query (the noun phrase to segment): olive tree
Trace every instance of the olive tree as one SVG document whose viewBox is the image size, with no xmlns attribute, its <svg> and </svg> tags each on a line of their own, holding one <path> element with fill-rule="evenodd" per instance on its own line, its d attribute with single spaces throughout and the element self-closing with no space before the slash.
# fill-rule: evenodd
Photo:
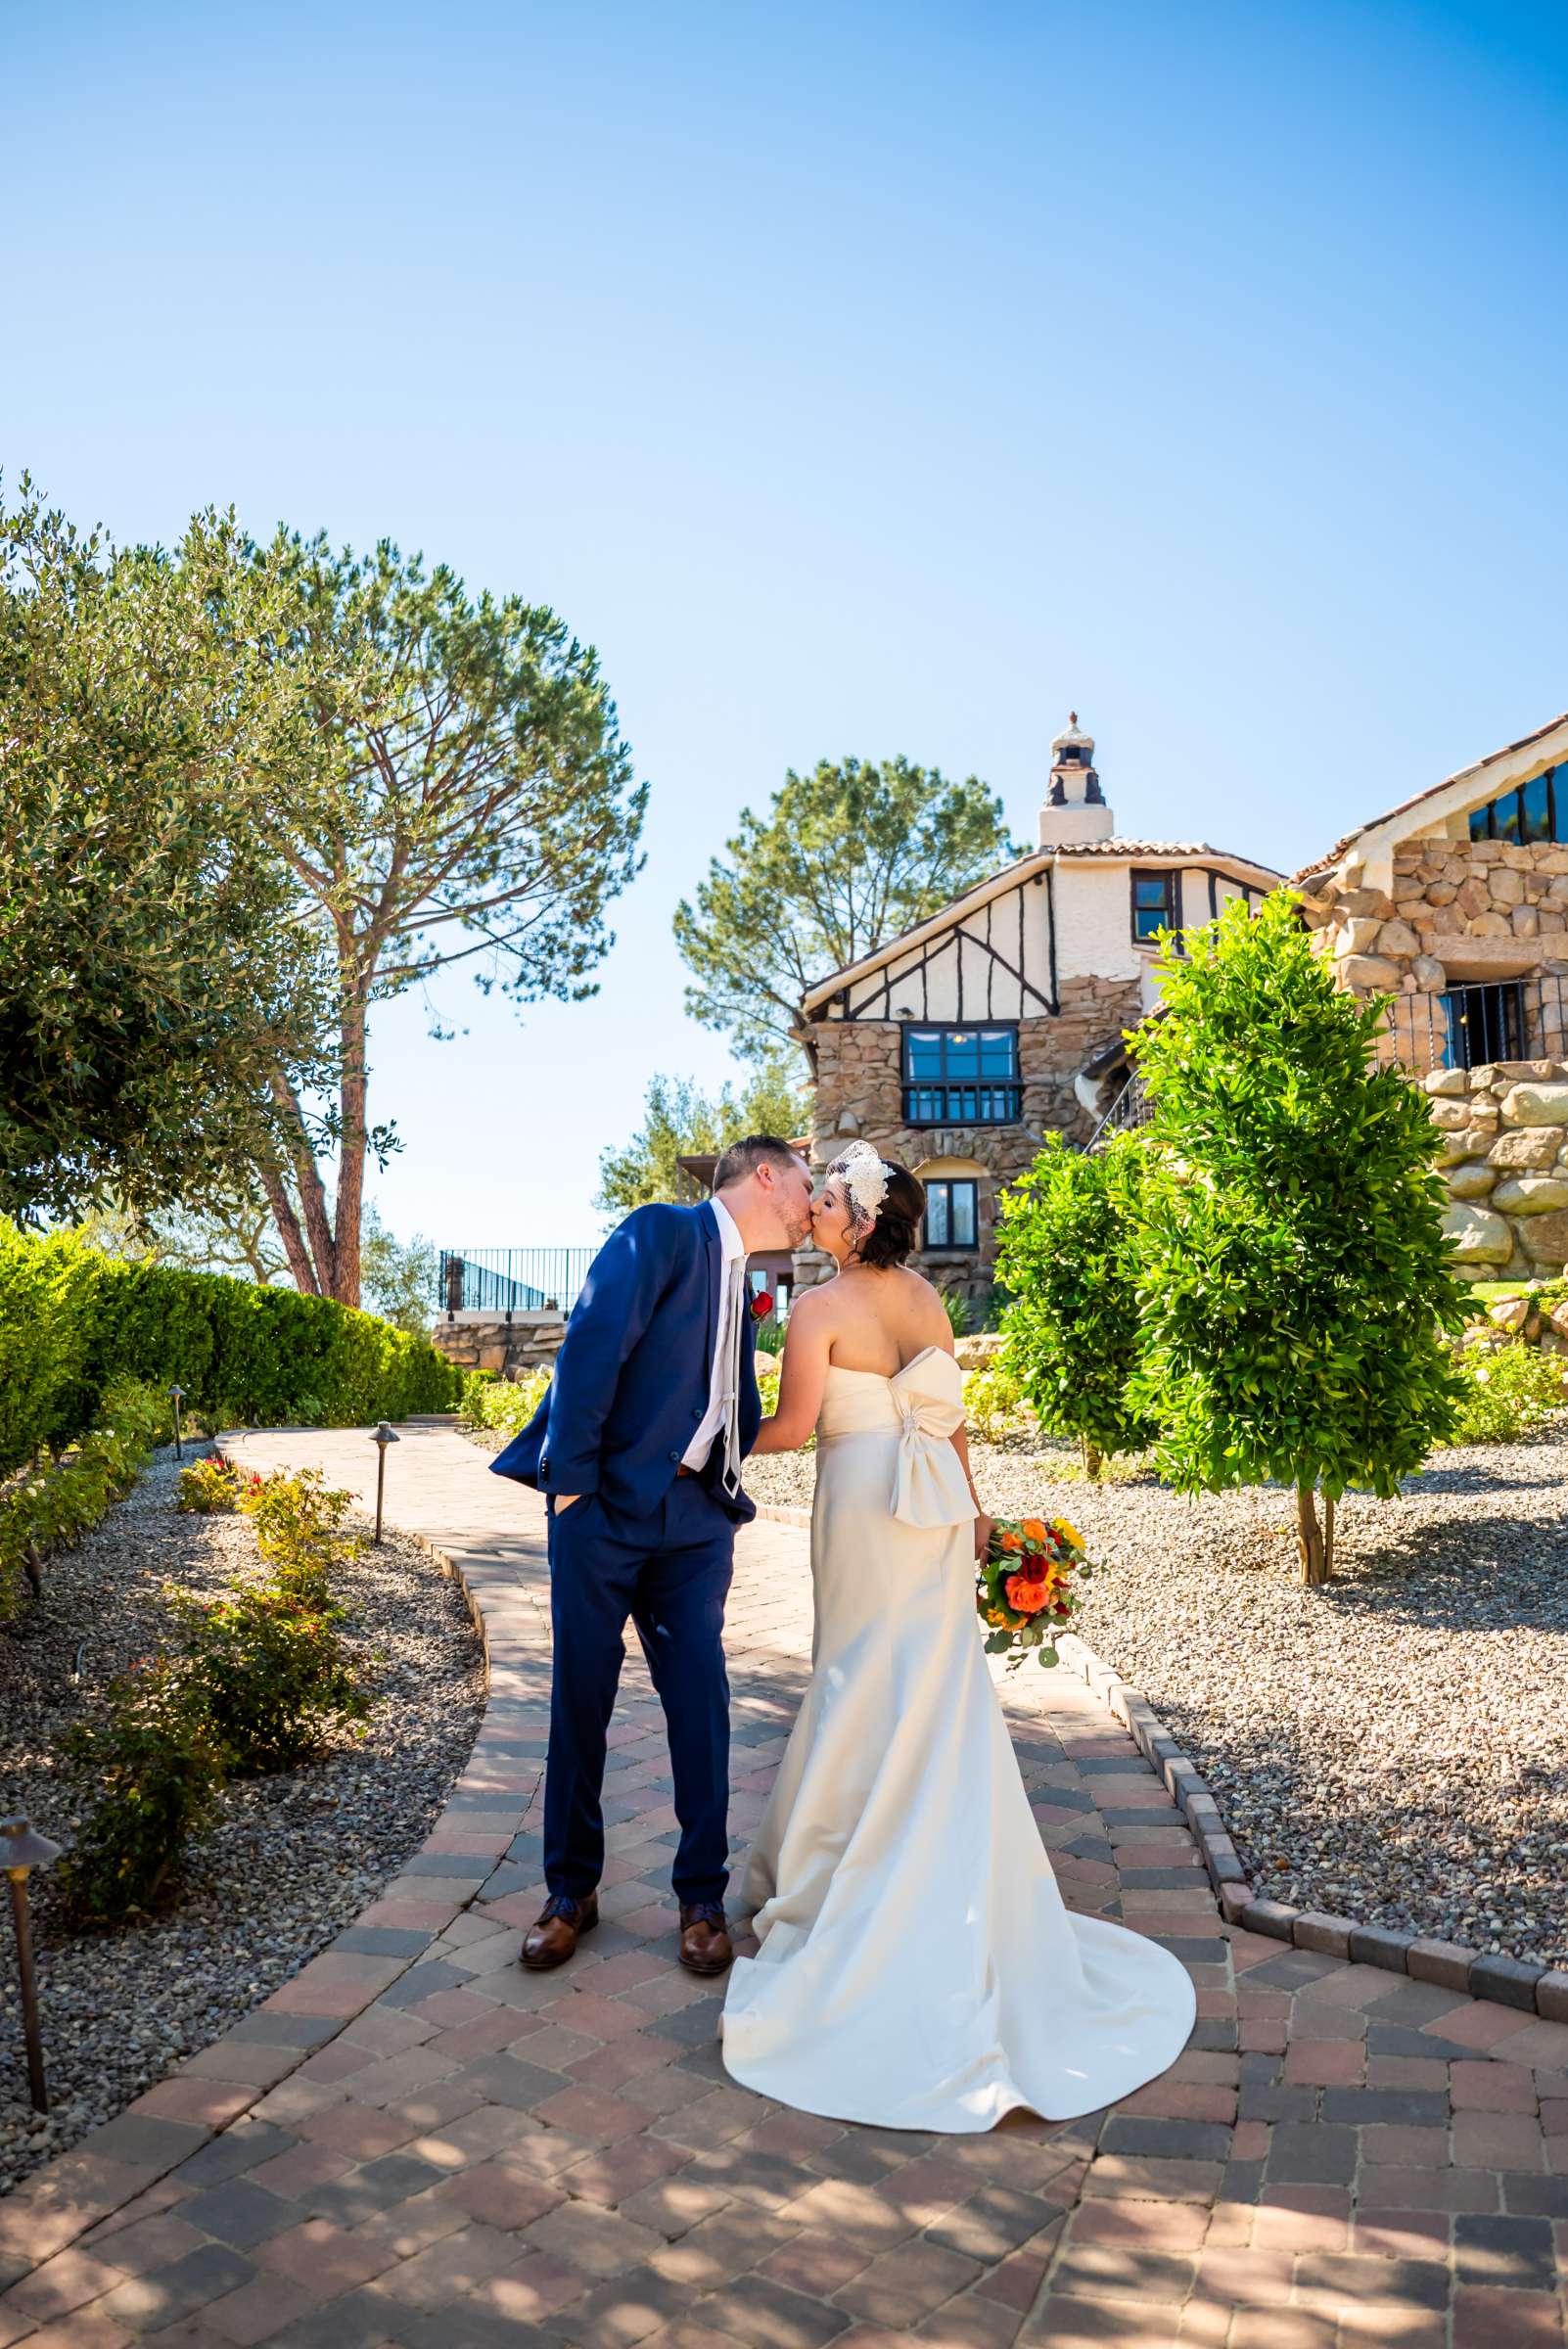
<svg viewBox="0 0 1568 2349">
<path fill-rule="evenodd" d="M 256 842 L 264 802 L 259 776 L 275 727 L 275 664 L 262 644 L 217 640 L 201 588 L 180 561 L 156 548 L 118 549 L 48 509 L 25 477 L 0 504 L 0 1210 L 25 1220 L 69 1216 L 113 1201 L 137 1214 L 210 1193 L 269 1139 L 275 1084 L 296 1098 L 333 1083 L 334 976 L 318 927 L 302 917 L 295 881 Z"/>
<path fill-rule="evenodd" d="M 1453 1427 L 1459 1390 L 1441 1339 L 1464 1314 L 1442 1220 L 1447 1195 L 1433 1169 L 1437 1138 L 1424 1095 L 1372 1051 L 1386 1001 L 1341 992 L 1281 890 L 1253 918 L 1240 900 L 1160 961 L 1164 1009 L 1139 1031 L 1135 1058 L 1155 1110 L 1140 1213 L 1141 1365 L 1130 1384 L 1130 1403 L 1158 1422 L 1160 1471 L 1183 1492 L 1277 1481 L 1295 1489 L 1303 1581 L 1321 1584 L 1332 1575 L 1332 1502 L 1349 1486 L 1390 1497 Z"/>
</svg>

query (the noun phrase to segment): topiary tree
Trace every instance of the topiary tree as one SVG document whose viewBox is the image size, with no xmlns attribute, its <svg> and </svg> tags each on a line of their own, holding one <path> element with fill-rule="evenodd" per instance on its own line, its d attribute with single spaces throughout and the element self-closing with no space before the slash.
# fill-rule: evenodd
<svg viewBox="0 0 1568 2349">
<path fill-rule="evenodd" d="M 1332 1502 L 1349 1486 L 1390 1497 L 1453 1426 L 1460 1392 L 1440 1335 L 1462 1324 L 1464 1304 L 1441 1222 L 1446 1194 L 1431 1166 L 1437 1142 L 1425 1096 L 1394 1069 L 1373 1066 L 1372 1047 L 1386 1002 L 1340 992 L 1281 890 L 1253 918 L 1239 900 L 1159 965 L 1165 1009 L 1139 1031 L 1137 1063 L 1155 1109 L 1140 1242 L 1144 1358 L 1130 1399 L 1159 1421 L 1161 1473 L 1184 1492 L 1275 1480 L 1296 1488 L 1303 1581 L 1321 1584 L 1332 1574 Z M 1327 1504 L 1326 1530 L 1314 1505 L 1319 1487 Z"/>
<path fill-rule="evenodd" d="M 1089 1155 L 1068 1149 L 1054 1133 L 1035 1164 L 1002 1203 L 997 1261 L 998 1279 L 1014 1294 L 1001 1318 L 1012 1359 L 1042 1427 L 1079 1437 L 1087 1473 L 1097 1476 L 1103 1457 L 1149 1443 L 1155 1428 L 1145 1412 L 1129 1405 L 1127 1388 L 1140 1358 L 1134 1235 L 1147 1153 L 1137 1137 L 1118 1134 Z"/>
</svg>

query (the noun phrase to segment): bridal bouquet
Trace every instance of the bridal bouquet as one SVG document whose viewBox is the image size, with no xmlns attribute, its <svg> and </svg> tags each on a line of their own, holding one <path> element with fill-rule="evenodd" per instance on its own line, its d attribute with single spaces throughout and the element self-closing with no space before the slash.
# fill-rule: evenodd
<svg viewBox="0 0 1568 2349">
<path fill-rule="evenodd" d="M 1053 1636 L 1080 1603 L 1078 1586 L 1092 1574 L 1082 1537 L 1066 1519 L 994 1520 L 987 1557 L 977 1566 L 977 1609 L 991 1633 L 984 1643 L 988 1654 L 1008 1654 L 1010 1668 L 1022 1663 L 1032 1650 L 1047 1668 L 1058 1662 Z"/>
</svg>

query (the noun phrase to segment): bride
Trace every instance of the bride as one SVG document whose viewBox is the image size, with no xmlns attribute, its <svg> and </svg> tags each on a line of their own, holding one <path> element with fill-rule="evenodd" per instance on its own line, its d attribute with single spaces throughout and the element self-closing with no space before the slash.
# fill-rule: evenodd
<svg viewBox="0 0 1568 2349">
<path fill-rule="evenodd" d="M 740 1907 L 754 1914 L 759 1956 L 734 1961 L 721 2019 L 723 2063 L 734 2080 L 782 2102 L 838 2120 L 956 2133 L 984 2132 L 1017 2106 L 1057 2121 L 1099 2110 L 1159 2074 L 1179 2054 L 1194 2021 L 1195 1992 L 1183 1966 L 1159 1945 L 1111 1922 L 1067 1912 L 1040 1841 L 977 1632 L 974 1564 L 991 1532 L 972 1483 L 950 1327 L 937 1289 L 907 1267 L 926 1201 L 918 1179 L 859 1142 L 832 1165 L 813 1212 L 813 1240 L 836 1260 L 837 1278 L 801 1296 L 790 1317 L 777 1414 L 763 1423 L 757 1453 L 795 1449 L 815 1429 L 817 1472 L 812 1521 L 813 1671 L 752 1850 Z"/>
</svg>

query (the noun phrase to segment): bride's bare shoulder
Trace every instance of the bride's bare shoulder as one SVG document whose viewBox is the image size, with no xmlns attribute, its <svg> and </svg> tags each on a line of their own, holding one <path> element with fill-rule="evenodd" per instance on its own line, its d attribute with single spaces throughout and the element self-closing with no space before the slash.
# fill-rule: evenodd
<svg viewBox="0 0 1568 2349">
<path fill-rule="evenodd" d="M 907 1267 L 899 1267 L 897 1276 L 900 1284 L 899 1303 L 901 1311 L 916 1321 L 929 1342 L 951 1352 L 953 1343 L 951 1325 L 941 1290 L 926 1277 Z"/>
<path fill-rule="evenodd" d="M 829 1282 L 798 1291 L 792 1302 L 789 1318 L 790 1327 L 800 1326 L 808 1330 L 819 1330 L 831 1323 L 835 1314 L 834 1283 Z"/>
</svg>

